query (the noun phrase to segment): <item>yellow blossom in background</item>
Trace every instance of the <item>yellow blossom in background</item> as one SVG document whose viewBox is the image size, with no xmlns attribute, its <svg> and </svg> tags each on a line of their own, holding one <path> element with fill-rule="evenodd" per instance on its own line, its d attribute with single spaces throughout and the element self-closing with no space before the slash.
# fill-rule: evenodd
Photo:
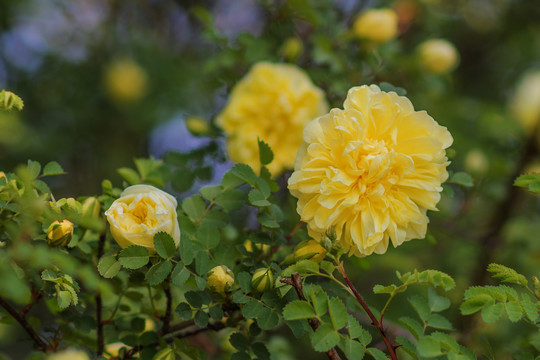
<svg viewBox="0 0 540 360">
<path fill-rule="evenodd" d="M 398 17 L 395 11 L 389 8 L 385 8 L 381 9 L 370 9 L 358 16 L 353 25 L 353 31 L 356 36 L 378 43 L 383 43 L 391 40 L 397 36 L 398 32 Z"/>
<path fill-rule="evenodd" d="M 228 267 L 223 265 L 219 265 L 211 269 L 209 272 L 206 285 L 217 292 L 223 294 L 234 284 L 234 274 Z"/>
<path fill-rule="evenodd" d="M 227 135 L 227 151 L 230 158 L 234 161 L 248 164 L 257 171 L 260 167 L 258 143 L 257 138 L 266 142 L 274 152 L 274 160 L 268 167 L 274 177 L 286 169 L 292 168 L 294 164 L 294 155 L 302 142 L 302 130 L 309 121 L 326 112 L 328 108 L 322 91 L 314 85 L 305 73 L 296 66 L 288 64 L 275 64 L 264 62 L 254 65 L 249 72 L 233 89 L 227 105 L 216 119 L 217 124 L 223 128 Z"/>
<path fill-rule="evenodd" d="M 310 122 L 304 131 L 304 142 L 298 152 L 294 172 L 289 180 L 289 188 L 292 195 L 298 198 L 297 209 L 302 221 L 307 222 L 309 235 L 318 241 L 329 230 L 334 229 L 341 244 L 351 255 L 362 256 L 386 252 L 390 239 L 395 247 L 410 239 L 425 237 L 428 220 L 426 210 L 436 210 L 436 205 L 440 199 L 441 185 L 448 177 L 446 169 L 448 162 L 445 151 L 454 140 L 445 127 L 440 126 L 424 111 L 416 111 L 409 100 L 392 92 L 383 92 L 376 85 L 355 87 L 350 89 L 343 109 L 332 109 L 329 113 Z"/>
<path fill-rule="evenodd" d="M 134 185 L 125 189 L 121 194 L 120 198 L 114 201 L 105 214 L 110 225 L 111 233 L 118 244 L 123 248 L 133 245 L 137 245 L 145 247 L 152 252 L 155 250 L 153 240 L 155 234 L 159 232 L 166 232 L 171 236 L 178 247 L 180 240 L 180 231 L 176 212 L 177 202 L 173 196 L 159 189 L 149 185 Z"/>
<path fill-rule="evenodd" d="M 540 70 L 538 70 L 524 75 L 517 86 L 515 93 L 511 101 L 510 106 L 513 115 L 521 124 L 526 131 L 530 132 L 534 130 L 540 120 Z"/>
<path fill-rule="evenodd" d="M 459 53 L 452 43 L 444 39 L 430 39 L 420 44 L 418 48 L 419 60 L 422 67 L 427 71 L 431 73 L 438 74 L 446 73 L 454 69 L 457 65 L 459 61 Z"/>
<path fill-rule="evenodd" d="M 69 349 L 55 353 L 52 354 L 47 357 L 47 360 L 90 360 L 90 358 L 87 353 L 81 350 Z"/>
<path fill-rule="evenodd" d="M 144 70 L 137 64 L 133 61 L 128 59 L 123 59 L 110 64 L 106 70 L 105 77 L 105 84 L 107 92 L 113 100 L 120 102 L 134 102 L 140 99 L 145 95 L 147 88 L 147 76 Z"/>
<path fill-rule="evenodd" d="M 60 222 L 55 220 L 49 227 L 47 231 L 47 236 L 50 244 L 54 246 L 66 246 L 69 242 L 73 236 L 74 228 L 73 223 L 66 219 Z"/>
<path fill-rule="evenodd" d="M 132 348 L 128 346 L 122 342 L 116 342 L 105 345 L 105 351 L 103 355 L 106 359 L 110 359 L 114 357 L 118 357 L 120 354 L 120 350 L 125 347 L 128 350 Z"/>
<path fill-rule="evenodd" d="M 488 171 L 489 167 L 489 161 L 487 157 L 483 151 L 479 149 L 472 149 L 466 154 L 464 164 L 467 171 L 471 172 L 471 173 L 480 175 L 484 174 Z"/>
<path fill-rule="evenodd" d="M 286 60 L 291 62 L 295 62 L 298 58 L 303 53 L 304 49 L 302 41 L 297 37 L 291 37 L 286 39 L 280 49 L 280 55 Z"/>
<path fill-rule="evenodd" d="M 186 119 L 186 126 L 187 128 L 192 134 L 197 135 L 202 135 L 207 134 L 210 130 L 209 123 L 205 120 L 199 117 L 197 117 L 191 116 Z"/>
</svg>

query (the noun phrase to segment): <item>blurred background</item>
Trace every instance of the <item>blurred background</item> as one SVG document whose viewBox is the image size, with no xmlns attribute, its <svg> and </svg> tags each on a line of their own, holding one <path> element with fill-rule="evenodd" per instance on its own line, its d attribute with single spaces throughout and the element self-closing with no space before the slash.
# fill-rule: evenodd
<svg viewBox="0 0 540 360">
<path fill-rule="evenodd" d="M 0 170 L 9 171 L 29 158 L 44 163 L 54 160 L 61 164 L 68 174 L 52 180 L 51 187 L 57 197 L 98 194 L 104 177 L 120 185 L 119 167 L 133 167 L 133 158 L 153 156 L 159 159 L 168 149 L 184 152 L 205 149 L 204 168 L 188 183 L 212 181 L 229 166 L 225 157 L 223 135 L 212 121 L 226 103 L 230 88 L 258 61 L 287 62 L 299 65 L 326 94 L 331 107 L 341 107 L 349 87 L 374 83 L 406 93 L 418 110 L 425 110 L 452 133 L 455 142 L 449 152 L 451 172 L 466 172 L 472 175 L 473 186 L 446 185 L 439 212 L 431 214 L 430 236 L 424 241 L 413 241 L 384 255 L 350 260 L 357 268 L 353 278 L 367 295 L 374 284 L 394 281 L 394 271 L 435 268 L 455 276 L 460 288 L 453 293 L 457 304 L 466 285 L 487 282 L 481 273 L 487 262 L 494 261 L 510 266 L 529 276 L 538 275 L 540 255 L 538 198 L 511 186 L 515 175 L 540 170 L 534 121 L 527 120 L 530 113 L 540 114 L 540 7 L 535 0 L 402 0 L 388 1 L 228 0 L 206 1 L 157 0 L 145 1 L 94 0 L 1 0 L 0 5 L 0 88 L 15 92 L 25 100 L 24 112 L 0 112 Z M 399 27 L 397 37 L 377 45 L 356 36 L 353 26 L 358 15 L 372 7 L 390 7 L 397 13 Z M 478 349 L 486 349 L 486 340 L 504 358 L 525 342 L 526 330 L 508 323 L 487 327 L 488 341 L 473 333 L 463 339 Z M 428 39 L 447 39 L 460 54 L 450 70 L 438 73 L 423 62 L 419 46 Z M 399 305 L 388 316 L 399 316 Z M 454 321 L 455 328 L 471 327 Z"/>
</svg>

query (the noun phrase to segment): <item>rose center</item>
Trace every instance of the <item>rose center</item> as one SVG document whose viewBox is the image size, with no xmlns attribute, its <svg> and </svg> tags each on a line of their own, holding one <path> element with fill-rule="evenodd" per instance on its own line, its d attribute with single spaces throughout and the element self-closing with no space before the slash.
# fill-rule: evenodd
<svg viewBox="0 0 540 360">
<path fill-rule="evenodd" d="M 148 209 L 146 205 L 144 204 L 138 203 L 132 211 L 131 213 L 135 219 L 135 221 L 139 224 L 141 224 L 145 222 L 148 214 Z"/>
</svg>

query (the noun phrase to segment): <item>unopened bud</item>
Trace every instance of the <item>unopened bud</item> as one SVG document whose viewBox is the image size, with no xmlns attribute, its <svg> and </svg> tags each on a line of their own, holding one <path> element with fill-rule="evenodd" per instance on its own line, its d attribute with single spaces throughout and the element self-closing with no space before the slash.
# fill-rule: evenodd
<svg viewBox="0 0 540 360">
<path fill-rule="evenodd" d="M 303 45 L 301 40 L 296 37 L 289 37 L 283 44 L 280 50 L 280 54 L 288 61 L 293 62 L 302 54 L 303 50 Z"/>
<path fill-rule="evenodd" d="M 66 246 L 72 238 L 74 229 L 73 224 L 68 220 L 63 220 L 62 222 L 54 221 L 49 227 L 47 231 L 48 235 L 47 236 L 49 240 L 49 244 L 53 246 Z"/>
<path fill-rule="evenodd" d="M 219 265 L 210 270 L 206 284 L 208 288 L 213 289 L 217 292 L 223 294 L 234 284 L 234 274 L 228 267 L 223 265 Z"/>
<path fill-rule="evenodd" d="M 430 39 L 419 45 L 418 50 L 420 63 L 425 70 L 431 73 L 438 74 L 446 73 L 455 68 L 459 60 L 459 55 L 457 50 L 452 43 L 444 39 Z"/>
<path fill-rule="evenodd" d="M 257 251 L 265 253 L 266 252 L 270 249 L 270 245 L 257 243 L 253 243 L 251 240 L 247 240 L 244 242 L 244 246 L 245 248 L 248 252 L 252 252 Z"/>
<path fill-rule="evenodd" d="M 387 8 L 383 9 L 370 9 L 358 16 L 353 25 L 353 31 L 358 37 L 370 40 L 376 43 L 384 43 L 396 37 L 398 33 L 398 17 L 394 10 Z"/>
<path fill-rule="evenodd" d="M 186 126 L 187 128 L 192 134 L 197 135 L 203 135 L 208 133 L 210 129 L 209 127 L 209 123 L 205 120 L 201 118 L 197 117 L 190 117 L 186 119 Z"/>
<path fill-rule="evenodd" d="M 296 260 L 303 260 L 307 259 L 319 263 L 325 258 L 327 251 L 320 243 L 314 240 L 309 240 L 299 244 L 296 249 L 294 253 Z"/>
<path fill-rule="evenodd" d="M 99 218 L 100 214 L 101 206 L 99 202 L 96 197 L 89 197 L 83 201 L 82 206 L 82 215 L 85 216 L 95 218 Z"/>
<path fill-rule="evenodd" d="M 252 287 L 259 292 L 263 292 L 272 288 L 274 284 L 274 277 L 271 268 L 259 268 L 254 272 L 252 279 Z"/>
</svg>

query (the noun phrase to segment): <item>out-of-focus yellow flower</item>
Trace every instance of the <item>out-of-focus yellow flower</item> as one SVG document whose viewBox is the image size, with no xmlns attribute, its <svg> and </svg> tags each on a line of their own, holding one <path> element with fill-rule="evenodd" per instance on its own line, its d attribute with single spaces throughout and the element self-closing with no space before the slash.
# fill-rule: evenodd
<svg viewBox="0 0 540 360">
<path fill-rule="evenodd" d="M 317 241 L 313 240 L 309 240 L 299 244 L 295 250 L 294 253 L 296 260 L 308 259 L 320 263 L 325 257 L 327 252 L 325 248 Z"/>
<path fill-rule="evenodd" d="M 134 185 L 125 189 L 121 194 L 120 198 L 114 201 L 105 214 L 110 225 L 111 232 L 114 238 L 119 245 L 124 248 L 133 245 L 137 245 L 145 247 L 151 251 L 155 251 L 153 240 L 155 234 L 159 232 L 167 232 L 172 238 L 178 247 L 180 240 L 180 231 L 176 212 L 177 202 L 175 198 L 169 194 L 161 190 L 149 185 Z"/>
<path fill-rule="evenodd" d="M 397 36 L 398 32 L 398 17 L 394 10 L 387 8 L 381 9 L 370 9 L 358 16 L 353 25 L 353 31 L 356 36 L 370 40 L 377 43 L 383 43 L 391 40 Z"/>
<path fill-rule="evenodd" d="M 105 345 L 105 351 L 103 355 L 104 357 L 108 359 L 119 356 L 120 354 L 120 350 L 124 347 L 128 348 L 126 349 L 131 349 L 131 347 L 130 347 L 125 344 L 121 342 L 116 342 Z"/>
<path fill-rule="evenodd" d="M 259 292 L 263 292 L 272 288 L 274 284 L 274 278 L 272 270 L 269 268 L 258 268 L 254 273 L 252 277 L 252 287 Z"/>
<path fill-rule="evenodd" d="M 453 138 L 445 127 L 440 126 L 424 111 L 416 111 L 409 100 L 392 92 L 384 92 L 374 85 L 350 88 L 343 110 L 334 108 L 327 114 L 310 122 L 304 131 L 304 142 L 299 150 L 294 171 L 288 182 L 291 194 L 298 198 L 297 209 L 302 221 L 307 223 L 310 236 L 319 240 L 329 230 L 334 229 L 345 251 L 357 256 L 386 252 L 390 239 L 395 247 L 408 240 L 425 236 L 428 220 L 426 210 L 436 210 L 436 205 L 440 199 L 441 185 L 448 177 L 446 169 L 448 162 L 444 150 L 452 144 Z"/>
<path fill-rule="evenodd" d="M 282 46 L 280 50 L 280 54 L 288 61 L 293 62 L 302 54 L 303 50 L 303 46 L 302 42 L 299 38 L 295 37 L 291 37 L 286 39 Z"/>
<path fill-rule="evenodd" d="M 485 174 L 489 167 L 489 161 L 485 154 L 481 150 L 477 149 L 473 149 L 468 152 L 465 158 L 465 168 L 470 172 L 476 174 Z"/>
<path fill-rule="evenodd" d="M 81 350 L 69 349 L 63 351 L 55 353 L 52 354 L 47 357 L 47 360 L 90 360 L 90 358 L 87 353 Z"/>
<path fill-rule="evenodd" d="M 142 98 L 146 92 L 147 88 L 147 76 L 144 70 L 137 64 L 133 61 L 128 59 L 123 59 L 111 63 L 106 70 L 105 77 L 105 83 L 107 91 L 113 100 L 120 102 L 134 102 Z"/>
<path fill-rule="evenodd" d="M 423 68 L 429 72 L 436 74 L 441 74 L 446 73 L 454 69 L 457 65 L 459 61 L 459 53 L 452 43 L 444 39 L 430 39 L 420 44 L 418 48 L 419 60 Z"/>
<path fill-rule="evenodd" d="M 534 130 L 540 120 L 540 70 L 538 70 L 524 75 L 518 84 L 510 104 L 511 111 L 527 132 L 530 132 Z"/>
<path fill-rule="evenodd" d="M 192 116 L 186 119 L 186 126 L 188 130 L 192 133 L 196 135 L 200 135 L 207 134 L 209 131 L 209 126 L 208 122 L 201 118 Z"/>
<path fill-rule="evenodd" d="M 252 252 L 255 250 L 264 252 L 268 251 L 271 247 L 270 245 L 257 243 L 253 244 L 251 240 L 247 240 L 244 242 L 244 246 L 245 248 L 248 252 Z"/>
<path fill-rule="evenodd" d="M 72 238 L 74 230 L 73 223 L 66 219 L 60 222 L 56 220 L 48 227 L 47 232 L 47 236 L 49 240 L 49 244 L 55 246 L 66 246 Z"/>
<path fill-rule="evenodd" d="M 227 134 L 227 150 L 230 158 L 234 161 L 248 164 L 258 172 L 260 166 L 258 145 L 257 138 L 266 142 L 274 152 L 274 161 L 267 167 L 275 177 L 285 169 L 292 168 L 294 164 L 294 154 L 302 142 L 302 131 L 307 122 L 327 111 L 327 104 L 322 91 L 314 86 L 306 74 L 296 66 L 288 64 L 275 64 L 263 62 L 254 65 L 247 75 L 238 83 L 232 91 L 228 103 L 216 120 Z"/>
<path fill-rule="evenodd" d="M 223 294 L 234 284 L 234 274 L 228 267 L 223 265 L 219 265 L 211 269 L 208 276 L 206 285 L 217 292 Z"/>
</svg>

